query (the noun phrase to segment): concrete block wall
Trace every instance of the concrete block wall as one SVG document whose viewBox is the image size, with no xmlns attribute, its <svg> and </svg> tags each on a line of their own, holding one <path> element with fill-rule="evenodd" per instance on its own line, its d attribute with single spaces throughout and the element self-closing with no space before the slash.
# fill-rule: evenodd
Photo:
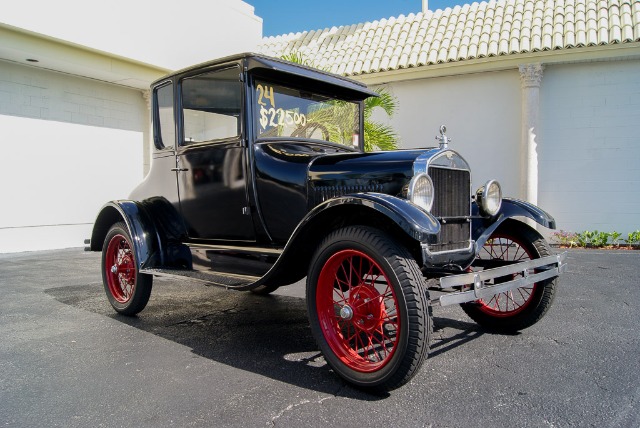
<svg viewBox="0 0 640 428">
<path fill-rule="evenodd" d="M 97 81 L 69 76 L 62 74 L 0 61 L 0 114 L 110 128 L 146 132 L 148 118 L 145 102 L 140 91 L 103 83 Z"/>
<path fill-rule="evenodd" d="M 91 226 L 101 205 L 109 200 L 127 197 L 132 188 L 143 178 L 143 155 L 148 137 L 149 120 L 146 103 L 140 91 L 7 62 L 0 62 L 0 145 L 4 161 L 0 173 L 0 252 L 10 252 L 82 246 L 84 239 L 89 237 Z"/>
<path fill-rule="evenodd" d="M 616 231 L 624 234 L 640 228 L 640 78 L 640 60 L 556 65 L 546 67 L 541 87 L 541 143 L 538 148 L 539 158 L 539 203 L 555 215 L 559 228 L 575 232 L 587 230 Z"/>
</svg>

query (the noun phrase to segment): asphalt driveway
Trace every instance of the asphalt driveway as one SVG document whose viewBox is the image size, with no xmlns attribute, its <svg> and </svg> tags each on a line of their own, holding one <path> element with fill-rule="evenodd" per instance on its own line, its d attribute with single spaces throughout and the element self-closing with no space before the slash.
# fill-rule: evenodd
<svg viewBox="0 0 640 428">
<path fill-rule="evenodd" d="M 369 395 L 344 384 L 325 364 L 311 337 L 305 308 L 303 283 L 279 290 L 275 296 L 264 297 L 174 280 L 156 279 L 149 306 L 137 317 L 129 318 L 114 314 L 102 291 L 99 254 L 72 249 L 66 250 L 0 255 L 0 426 L 129 427 L 291 426 L 560 427 L 569 426 L 640 427 L 640 285 L 638 279 L 640 251 L 570 250 L 568 273 L 563 277 L 553 308 L 541 322 L 515 336 L 494 335 L 479 328 L 458 307 L 434 308 L 435 328 L 429 359 L 411 383 L 384 396 Z"/>
</svg>

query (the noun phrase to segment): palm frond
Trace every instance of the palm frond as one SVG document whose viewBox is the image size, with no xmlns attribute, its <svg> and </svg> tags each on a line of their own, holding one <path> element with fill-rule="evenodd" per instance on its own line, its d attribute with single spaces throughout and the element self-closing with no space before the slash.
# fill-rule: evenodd
<svg viewBox="0 0 640 428">
<path fill-rule="evenodd" d="M 369 118 L 375 108 L 382 108 L 389 117 L 393 116 L 395 112 L 397 104 L 396 98 L 385 88 L 378 88 L 376 90 L 380 97 L 370 97 L 365 100 L 365 119 Z"/>
<path fill-rule="evenodd" d="M 312 63 L 309 59 L 305 57 L 303 53 L 298 51 L 291 51 L 291 52 L 281 55 L 280 58 L 286 61 L 310 67 L 314 67 Z"/>
<path fill-rule="evenodd" d="M 394 150 L 398 148 L 399 138 L 392 127 L 378 122 L 366 121 L 364 125 L 364 139 L 365 151 L 369 152 L 376 150 Z"/>
</svg>

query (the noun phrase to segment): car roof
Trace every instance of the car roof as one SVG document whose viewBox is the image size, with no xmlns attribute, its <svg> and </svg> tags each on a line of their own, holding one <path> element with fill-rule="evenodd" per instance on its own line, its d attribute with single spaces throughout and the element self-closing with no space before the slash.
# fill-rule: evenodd
<svg viewBox="0 0 640 428">
<path fill-rule="evenodd" d="M 155 81 L 152 85 L 153 87 L 170 79 L 181 78 L 196 74 L 228 64 L 242 62 L 245 70 L 256 76 L 302 87 L 307 87 L 311 91 L 316 91 L 336 96 L 350 100 L 359 100 L 378 95 L 364 84 L 348 78 L 306 66 L 264 55 L 249 52 L 228 56 L 181 69 Z"/>
</svg>

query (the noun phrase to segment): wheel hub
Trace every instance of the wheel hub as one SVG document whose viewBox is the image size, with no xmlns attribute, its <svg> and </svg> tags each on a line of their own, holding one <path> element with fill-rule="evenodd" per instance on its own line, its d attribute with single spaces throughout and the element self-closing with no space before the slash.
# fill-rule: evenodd
<svg viewBox="0 0 640 428">
<path fill-rule="evenodd" d="M 382 326 L 387 315 L 384 303 L 379 292 L 373 287 L 363 285 L 353 288 L 349 301 L 349 305 L 345 305 L 341 310 L 342 317 L 342 309 L 347 307 L 353 312 L 349 319 L 353 319 L 354 325 L 360 329 L 366 331 L 370 331 L 378 329 Z"/>
<path fill-rule="evenodd" d="M 343 320 L 351 320 L 353 316 L 353 310 L 350 306 L 346 305 L 340 309 L 340 315 Z"/>
</svg>

